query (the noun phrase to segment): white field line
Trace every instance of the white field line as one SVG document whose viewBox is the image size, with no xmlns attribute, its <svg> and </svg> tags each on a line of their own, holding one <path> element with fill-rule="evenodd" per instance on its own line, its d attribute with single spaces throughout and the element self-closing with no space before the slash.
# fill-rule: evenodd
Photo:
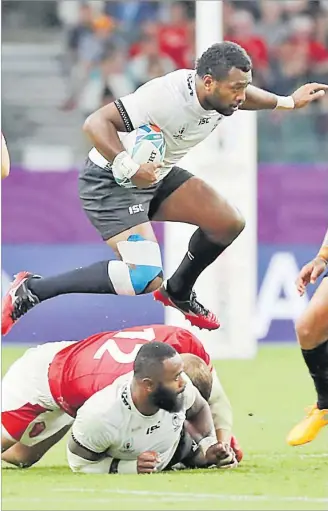
<svg viewBox="0 0 328 511">
<path fill-rule="evenodd" d="M 78 488 L 68 488 L 57 488 L 52 491 L 62 493 L 94 493 L 101 494 L 101 493 L 117 495 L 131 495 L 143 497 L 164 497 L 184 500 L 189 501 L 196 499 L 203 500 L 212 499 L 210 500 L 231 501 L 240 501 L 255 502 L 268 501 L 291 502 L 327 503 L 328 503 L 328 497 L 289 496 L 261 495 L 248 495 L 226 494 L 204 493 L 199 493 L 167 492 L 146 491 L 140 490 L 123 490 L 118 489 L 114 490 L 108 489 Z"/>
<path fill-rule="evenodd" d="M 328 458 L 328 454 L 327 453 L 307 454 L 303 454 L 295 452 L 292 452 L 288 454 L 278 454 L 280 453 L 274 454 L 274 453 L 269 455 L 265 454 L 253 454 L 249 456 L 250 461 L 252 458 L 259 459 L 268 459 L 268 457 L 275 459 L 291 459 L 295 457 L 302 459 L 315 458 L 319 459 Z M 248 456 L 246 451 L 245 455 L 246 461 Z"/>
</svg>

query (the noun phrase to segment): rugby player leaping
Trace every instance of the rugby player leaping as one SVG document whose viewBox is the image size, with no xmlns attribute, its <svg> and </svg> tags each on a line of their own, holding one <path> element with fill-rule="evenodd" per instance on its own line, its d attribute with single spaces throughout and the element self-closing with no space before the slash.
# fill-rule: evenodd
<svg viewBox="0 0 328 511">
<path fill-rule="evenodd" d="M 252 86 L 252 62 L 243 48 L 233 42 L 221 42 L 213 45 L 205 51 L 198 61 L 195 70 L 182 69 L 150 81 L 131 94 L 101 108 L 87 118 L 83 128 L 94 144 L 79 178 L 79 193 L 85 212 L 106 243 L 114 250 L 119 260 L 103 261 L 50 278 L 41 278 L 28 272 L 19 273 L 4 300 L 2 319 L 2 333 L 6 334 L 20 317 L 38 303 L 59 295 L 71 293 L 98 293 L 132 295 L 154 292 L 156 300 L 179 309 L 193 325 L 211 330 L 219 327 L 219 320 L 197 300 L 193 287 L 198 277 L 238 236 L 244 228 L 245 222 L 239 211 L 206 183 L 179 166 L 179 160 L 193 147 L 206 138 L 223 119 L 239 109 L 251 110 L 303 108 L 313 101 L 323 96 L 328 85 L 313 83 L 304 85 L 288 97 L 280 97 Z M 188 251 L 175 273 L 164 283 L 160 250 L 149 220 L 183 222 L 199 226 L 190 239 Z M 138 166 L 125 151 L 121 141 L 124 134 L 146 124 L 155 124 L 163 131 L 167 146 L 163 165 L 148 163 Z M 116 180 L 128 180 L 127 186 L 120 186 Z"/>
</svg>

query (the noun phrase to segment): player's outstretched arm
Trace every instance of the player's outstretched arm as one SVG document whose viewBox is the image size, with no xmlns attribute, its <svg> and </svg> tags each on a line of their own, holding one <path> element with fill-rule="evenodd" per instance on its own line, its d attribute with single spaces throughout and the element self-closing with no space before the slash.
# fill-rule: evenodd
<svg viewBox="0 0 328 511">
<path fill-rule="evenodd" d="M 328 89 L 328 85 L 319 83 L 308 83 L 299 88 L 289 96 L 278 96 L 272 93 L 256 87 L 252 85 L 248 85 L 246 92 L 246 101 L 240 106 L 240 110 L 271 110 L 276 109 L 287 110 L 291 110 L 303 108 L 307 106 L 311 103 L 323 97 Z"/>
</svg>

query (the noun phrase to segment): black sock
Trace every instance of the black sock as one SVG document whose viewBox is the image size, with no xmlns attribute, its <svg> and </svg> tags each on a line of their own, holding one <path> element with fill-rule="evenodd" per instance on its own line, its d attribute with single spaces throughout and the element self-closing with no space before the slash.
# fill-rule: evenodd
<svg viewBox="0 0 328 511">
<path fill-rule="evenodd" d="M 318 397 L 317 405 L 319 409 L 328 409 L 328 340 L 323 343 L 315 348 L 310 350 L 306 350 L 302 349 L 302 353 L 306 364 L 314 382 Z"/>
<path fill-rule="evenodd" d="M 188 252 L 186 254 L 180 265 L 170 279 L 168 279 L 168 290 L 172 295 L 174 297 L 180 300 L 187 300 L 196 281 L 199 276 L 204 270 L 207 267 L 216 260 L 219 255 L 227 248 L 227 245 L 222 245 L 214 243 L 207 238 L 205 234 L 201 229 L 197 229 L 192 236 L 189 242 Z"/>
<path fill-rule="evenodd" d="M 92 264 L 91 266 L 79 268 L 72 271 L 55 276 L 46 278 L 34 278 L 29 281 L 28 288 L 42 301 L 52 298 L 59 295 L 74 293 L 116 294 L 108 275 L 108 261 L 103 261 Z"/>
</svg>

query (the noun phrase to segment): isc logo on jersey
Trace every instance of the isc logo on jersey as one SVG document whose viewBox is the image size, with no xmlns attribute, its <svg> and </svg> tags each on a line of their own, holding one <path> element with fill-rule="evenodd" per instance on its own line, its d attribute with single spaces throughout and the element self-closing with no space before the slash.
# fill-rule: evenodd
<svg viewBox="0 0 328 511">
<path fill-rule="evenodd" d="M 122 143 L 127 152 L 137 164 L 152 163 L 158 163 L 164 160 L 166 145 L 163 133 L 156 125 L 143 125 L 125 136 L 122 141 Z M 121 180 L 117 180 L 119 185 L 128 188 L 133 186 L 130 180 L 126 179 Z"/>
</svg>

